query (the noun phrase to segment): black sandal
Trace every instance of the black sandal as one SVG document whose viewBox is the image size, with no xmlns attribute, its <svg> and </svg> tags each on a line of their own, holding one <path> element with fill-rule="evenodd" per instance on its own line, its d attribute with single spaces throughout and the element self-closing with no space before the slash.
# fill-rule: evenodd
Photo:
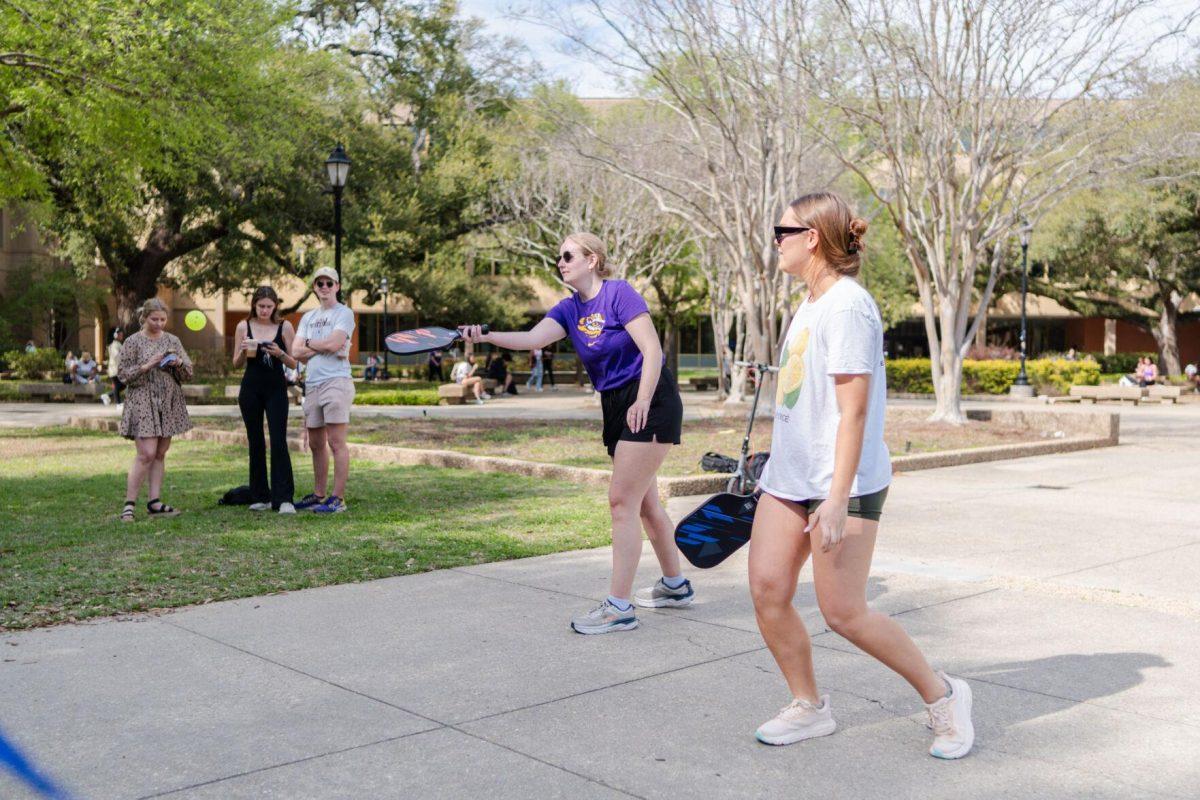
<svg viewBox="0 0 1200 800">
<path fill-rule="evenodd" d="M 119 519 L 123 522 L 132 522 L 135 520 L 134 511 L 136 503 L 135 501 L 126 501 L 120 514 Z"/>
<path fill-rule="evenodd" d="M 147 504 L 147 510 L 150 517 L 171 517 L 178 516 L 181 512 L 168 505 L 164 504 L 159 498 L 151 499 Z M 157 509 L 153 507 L 155 504 L 159 505 Z"/>
</svg>

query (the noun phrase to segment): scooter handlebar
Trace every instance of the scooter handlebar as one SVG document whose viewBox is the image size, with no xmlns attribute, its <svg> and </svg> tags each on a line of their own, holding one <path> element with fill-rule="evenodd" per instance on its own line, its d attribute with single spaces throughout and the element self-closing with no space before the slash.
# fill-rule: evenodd
<svg viewBox="0 0 1200 800">
<path fill-rule="evenodd" d="M 733 361 L 734 366 L 743 367 L 752 367 L 759 371 L 776 372 L 776 373 L 780 371 L 779 367 L 770 365 L 743 361 Z"/>
</svg>

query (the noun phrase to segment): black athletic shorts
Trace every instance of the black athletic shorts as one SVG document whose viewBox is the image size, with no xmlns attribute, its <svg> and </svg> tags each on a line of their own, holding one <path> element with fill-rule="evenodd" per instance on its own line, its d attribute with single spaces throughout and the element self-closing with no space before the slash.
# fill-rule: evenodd
<svg viewBox="0 0 1200 800">
<path fill-rule="evenodd" d="M 645 427 L 636 434 L 629 429 L 626 418 L 628 409 L 637 399 L 640 377 L 618 387 L 600 392 L 603 412 L 603 440 L 610 456 L 614 456 L 618 441 L 652 442 L 680 444 L 683 413 L 682 402 L 673 375 L 664 366 L 652 399 Z"/>
</svg>

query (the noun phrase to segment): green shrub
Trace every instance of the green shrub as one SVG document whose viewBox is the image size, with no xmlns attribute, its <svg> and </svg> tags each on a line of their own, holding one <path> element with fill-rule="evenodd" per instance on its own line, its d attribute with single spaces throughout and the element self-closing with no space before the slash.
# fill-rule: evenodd
<svg viewBox="0 0 1200 800">
<path fill-rule="evenodd" d="M 1101 371 L 1099 363 L 1089 359 L 1077 361 L 1039 359 L 1027 362 L 1027 372 L 1031 382 L 1040 393 L 1051 393 L 1051 389 L 1058 394 L 1066 394 L 1072 385 L 1099 385 Z"/>
<path fill-rule="evenodd" d="M 1071 385 L 1098 385 L 1100 381 L 1100 365 L 1091 360 L 1075 361 L 1039 359 L 1027 361 L 1027 374 L 1031 383 L 1039 393 L 1052 393 L 1065 394 Z M 962 390 L 964 394 L 989 394 L 998 395 L 1007 393 L 1019 373 L 1019 361 L 989 360 L 982 361 L 964 360 Z M 888 388 L 894 392 L 929 394 L 933 393 L 930 359 L 891 359 L 886 363 Z"/>
<path fill-rule="evenodd" d="M 438 391 L 434 390 L 387 390 L 364 392 L 356 395 L 354 404 L 361 405 L 438 405 L 439 401 Z"/>
<path fill-rule="evenodd" d="M 992 360 L 965 360 L 963 367 L 963 392 L 970 394 L 991 394 L 995 395 L 1007 393 L 1019 373 L 1019 362 L 996 359 Z"/>
<path fill-rule="evenodd" d="M 930 394 L 934 391 L 932 383 L 930 359 L 925 358 L 890 359 L 886 363 L 887 386 L 892 391 L 906 393 Z"/>
<path fill-rule="evenodd" d="M 40 348 L 30 352 L 15 350 L 9 351 L 4 354 L 4 360 L 19 379 L 34 380 L 41 379 L 44 372 L 59 372 L 66 371 L 62 356 L 54 348 Z"/>
</svg>

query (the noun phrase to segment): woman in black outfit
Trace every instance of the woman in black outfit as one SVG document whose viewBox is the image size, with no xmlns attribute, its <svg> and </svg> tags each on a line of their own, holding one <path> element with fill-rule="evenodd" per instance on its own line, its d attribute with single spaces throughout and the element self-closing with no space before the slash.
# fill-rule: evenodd
<svg viewBox="0 0 1200 800">
<path fill-rule="evenodd" d="M 283 514 L 295 514 L 293 475 L 287 443 L 288 395 L 284 367 L 295 369 L 298 362 L 289 354 L 295 333 L 291 322 L 278 320 L 279 299 L 270 286 L 261 286 L 252 295 L 252 317 L 239 323 L 234 336 L 234 366 L 246 364 L 238 399 L 249 442 L 250 486 L 253 499 L 250 510 L 263 511 L 272 508 Z M 265 411 L 271 444 L 271 477 L 268 485 L 263 421 Z"/>
<path fill-rule="evenodd" d="M 555 349 L 552 344 L 551 346 L 543 349 L 543 379 L 548 382 L 554 391 L 558 391 L 557 390 L 553 368 L 553 362 L 555 353 Z"/>
</svg>

